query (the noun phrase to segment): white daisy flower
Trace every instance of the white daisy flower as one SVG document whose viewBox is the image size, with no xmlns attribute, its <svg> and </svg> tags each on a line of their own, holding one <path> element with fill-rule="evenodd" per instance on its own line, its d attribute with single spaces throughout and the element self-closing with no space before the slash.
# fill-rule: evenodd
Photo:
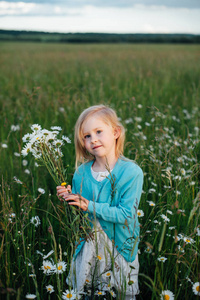
<svg viewBox="0 0 200 300">
<path fill-rule="evenodd" d="M 38 216 L 34 216 L 36 217 L 32 217 L 30 221 L 34 226 L 35 224 L 35 227 L 38 227 L 41 223 L 41 222 Z"/>
<path fill-rule="evenodd" d="M 38 192 L 42 194 L 45 194 L 45 190 L 41 188 L 38 188 Z"/>
<path fill-rule="evenodd" d="M 169 222 L 170 220 L 168 217 L 163 214 L 162 213 L 161 217 L 165 222 Z"/>
<path fill-rule="evenodd" d="M 194 283 L 192 287 L 194 294 L 200 296 L 200 282 L 195 282 L 197 283 Z"/>
<path fill-rule="evenodd" d="M 161 296 L 160 294 L 161 300 L 174 300 L 174 295 L 171 291 L 167 290 L 163 290 L 165 291 L 162 291 Z"/>
<path fill-rule="evenodd" d="M 150 204 L 149 205 L 153 207 L 154 205 L 155 207 L 155 203 L 152 201 L 146 201 Z"/>
<path fill-rule="evenodd" d="M 55 265 L 55 271 L 54 272 L 58 274 L 61 274 L 66 271 L 67 264 L 63 261 L 59 262 Z"/>
<path fill-rule="evenodd" d="M 51 129 L 55 131 L 58 131 L 56 130 L 60 131 L 63 129 L 59 126 L 51 126 Z"/>
<path fill-rule="evenodd" d="M 186 244 L 191 244 L 195 242 L 192 238 L 188 237 L 184 237 L 183 239 Z"/>
<path fill-rule="evenodd" d="M 41 268 L 42 271 L 43 269 L 43 273 L 47 275 L 52 275 L 50 274 L 54 273 L 55 269 L 55 265 L 53 265 L 51 261 L 47 260 L 43 260 L 43 264 Z"/>
<path fill-rule="evenodd" d="M 168 259 L 165 257 L 160 257 L 156 259 L 161 262 L 164 262 Z"/>
<path fill-rule="evenodd" d="M 143 210 L 137 210 L 137 213 L 138 217 L 143 217 L 144 215 L 144 214 Z"/>
<path fill-rule="evenodd" d="M 54 287 L 51 285 L 47 285 L 46 288 L 48 293 L 50 293 L 50 294 L 54 292 Z"/>
<path fill-rule="evenodd" d="M 147 253 L 152 253 L 152 249 L 148 246 L 147 247 L 144 251 Z"/>
<path fill-rule="evenodd" d="M 3 143 L 1 144 L 2 148 L 8 148 L 7 144 Z"/>
<path fill-rule="evenodd" d="M 11 125 L 11 131 L 15 131 L 13 132 L 20 130 L 20 126 L 18 125 Z"/>
<path fill-rule="evenodd" d="M 36 295 L 34 294 L 27 294 L 26 297 L 26 299 L 35 299 L 36 297 Z"/>
<path fill-rule="evenodd" d="M 69 299 L 73 300 L 76 299 L 80 299 L 80 297 L 78 293 L 76 291 L 72 290 L 65 290 L 67 291 L 63 292 L 62 299 L 66 299 L 64 300 Z"/>
<path fill-rule="evenodd" d="M 98 291 L 98 289 L 95 293 L 95 295 L 100 296 L 101 296 L 105 295 L 105 291 Z"/>
<path fill-rule="evenodd" d="M 36 132 L 41 130 L 41 126 L 37 124 L 35 124 L 31 125 L 31 127 L 32 131 L 36 131 Z"/>
<path fill-rule="evenodd" d="M 71 141 L 68 137 L 64 136 L 62 136 L 62 139 L 68 143 L 71 143 Z"/>
</svg>

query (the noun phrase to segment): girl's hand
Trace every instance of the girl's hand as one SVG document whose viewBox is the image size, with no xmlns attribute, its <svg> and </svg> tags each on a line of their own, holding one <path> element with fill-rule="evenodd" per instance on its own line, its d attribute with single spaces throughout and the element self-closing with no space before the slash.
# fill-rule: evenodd
<svg viewBox="0 0 200 300">
<path fill-rule="evenodd" d="M 67 195 L 65 194 L 71 193 L 71 185 L 67 185 L 67 187 L 63 186 L 57 186 L 57 195 L 60 200 L 63 201 L 63 199 L 62 199 L 64 195 Z"/>
<path fill-rule="evenodd" d="M 76 194 L 68 194 L 66 192 L 64 196 L 61 197 L 63 197 L 65 201 L 67 201 L 69 205 L 72 205 L 80 207 L 83 211 L 87 211 L 89 203 L 89 200 L 86 199 L 80 195 Z"/>
</svg>

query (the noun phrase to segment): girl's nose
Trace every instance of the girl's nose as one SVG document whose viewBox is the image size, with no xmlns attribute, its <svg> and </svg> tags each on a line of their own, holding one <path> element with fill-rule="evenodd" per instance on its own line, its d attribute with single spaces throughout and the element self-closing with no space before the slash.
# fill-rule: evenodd
<svg viewBox="0 0 200 300">
<path fill-rule="evenodd" d="M 94 136 L 91 136 L 91 143 L 93 143 L 97 142 L 97 138 L 96 135 L 92 135 Z"/>
</svg>

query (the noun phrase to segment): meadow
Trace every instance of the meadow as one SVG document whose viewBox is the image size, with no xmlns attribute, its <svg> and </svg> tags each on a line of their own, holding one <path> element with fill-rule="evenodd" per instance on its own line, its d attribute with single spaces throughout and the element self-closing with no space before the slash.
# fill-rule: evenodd
<svg viewBox="0 0 200 300">
<path fill-rule="evenodd" d="M 40 165 L 31 154 L 25 157 L 21 154 L 24 144 L 22 139 L 24 135 L 31 132 L 31 126 L 36 123 L 49 130 L 54 125 L 62 128 L 61 133 L 72 141 L 63 146 L 63 163 L 67 173 L 67 181 L 70 185 L 74 171 L 75 157 L 73 139 L 75 122 L 81 111 L 90 105 L 99 104 L 106 104 L 115 109 L 126 129 L 125 156 L 136 161 L 144 173 L 144 183 L 142 197 L 139 205 L 138 216 L 141 226 L 141 233 L 139 249 L 140 272 L 139 277 L 140 293 L 136 299 L 192 300 L 200 297 L 200 193 L 199 189 L 200 167 L 200 49 L 200 45 L 136 44 L 67 44 L 0 42 L 0 221 L 0 299 L 74 299 L 69 293 L 65 280 L 67 276 L 76 241 L 82 233 L 76 222 L 65 213 L 65 209 L 56 196 L 56 185 L 44 166 Z M 115 295 L 108 289 L 99 292 L 95 299 L 112 299 Z M 70 218 L 71 227 L 67 226 Z"/>
</svg>

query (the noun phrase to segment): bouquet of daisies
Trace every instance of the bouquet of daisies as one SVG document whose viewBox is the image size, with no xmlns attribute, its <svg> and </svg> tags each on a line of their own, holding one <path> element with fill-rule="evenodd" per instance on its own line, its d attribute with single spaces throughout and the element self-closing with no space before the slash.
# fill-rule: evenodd
<svg viewBox="0 0 200 300">
<path fill-rule="evenodd" d="M 56 184 L 57 185 L 61 185 L 61 184 L 65 185 L 66 177 L 67 177 L 66 170 L 63 165 L 62 159 L 63 155 L 61 148 L 66 143 L 71 143 L 70 139 L 66 136 L 62 136 L 59 139 L 60 132 L 62 128 L 58 126 L 51 126 L 51 130 L 43 129 L 37 124 L 31 125 L 32 133 L 26 133 L 22 139 L 24 143 L 26 143 L 24 147 L 21 152 L 24 157 L 30 153 L 34 156 L 36 160 L 45 165 Z"/>
</svg>

